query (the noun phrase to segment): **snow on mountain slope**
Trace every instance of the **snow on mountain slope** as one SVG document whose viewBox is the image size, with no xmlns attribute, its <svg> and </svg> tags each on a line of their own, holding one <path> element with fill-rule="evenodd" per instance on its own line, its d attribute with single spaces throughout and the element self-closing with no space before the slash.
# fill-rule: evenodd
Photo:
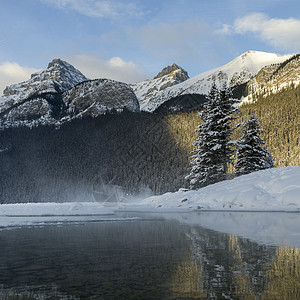
<svg viewBox="0 0 300 300">
<path fill-rule="evenodd" d="M 139 111 L 139 104 L 136 96 L 131 88 L 127 84 L 108 79 L 98 79 L 84 82 L 67 91 L 62 94 L 62 98 L 67 108 L 68 117 L 75 117 L 90 116 L 95 117 L 99 115 L 104 114 L 108 111 L 115 109 L 116 111 L 126 109 L 134 112 Z"/>
<path fill-rule="evenodd" d="M 112 110 L 121 111 L 124 109 L 131 111 L 139 111 L 139 103 L 133 91 L 127 84 L 107 79 L 90 80 L 84 76 L 81 72 L 68 63 L 59 59 L 54 59 L 45 70 L 32 74 L 31 78 L 27 81 L 12 85 L 8 87 L 4 90 L 4 94 L 0 99 L 0 127 L 34 126 L 43 125 L 59 125 L 70 120 L 84 116 L 90 116 L 94 117 Z"/>
<path fill-rule="evenodd" d="M 262 68 L 254 78 L 250 80 L 247 84 L 248 95 L 243 98 L 243 102 L 252 102 L 254 94 L 257 95 L 263 95 L 265 96 L 271 93 L 276 93 L 280 91 L 284 88 L 288 87 L 292 85 L 297 86 L 300 84 L 300 54 L 297 54 L 280 64 L 275 64 Z"/>
<path fill-rule="evenodd" d="M 173 86 L 182 82 L 189 78 L 188 73 L 182 68 L 176 64 L 172 64 L 167 66 L 152 79 L 132 84 L 129 84 L 134 91 L 139 101 L 141 107 L 146 106 L 151 99 L 162 91 L 169 87 Z"/>
<path fill-rule="evenodd" d="M 225 65 L 205 72 L 198 75 L 183 82 L 160 91 L 146 101 L 141 98 L 139 94 L 137 96 L 141 104 L 141 109 L 147 111 L 152 112 L 156 110 L 160 105 L 174 97 L 186 94 L 208 94 L 213 81 L 216 80 L 216 84 L 220 86 L 224 83 L 231 87 L 237 86 L 248 82 L 252 78 L 264 67 L 271 64 L 280 63 L 290 58 L 293 55 L 283 55 L 283 56 L 273 53 L 269 53 L 258 51 L 249 51 L 244 53 Z"/>
<path fill-rule="evenodd" d="M 173 107 L 168 100 L 180 96 L 193 94 L 198 97 L 204 97 L 209 91 L 214 80 L 219 86 L 226 82 L 230 87 L 237 87 L 248 82 L 264 67 L 273 64 L 270 70 L 275 68 L 275 64 L 279 64 L 290 59 L 291 55 L 280 56 L 276 54 L 254 51 L 248 51 L 222 67 L 211 70 L 189 79 L 187 72 L 176 64 L 165 67 L 154 79 L 141 82 L 129 86 L 113 81 L 91 81 L 71 65 L 59 59 L 54 59 L 46 69 L 32 75 L 28 81 L 12 85 L 6 88 L 0 100 L 0 125 L 5 127 L 25 125 L 30 126 L 35 126 L 39 124 L 55 124 L 62 119 L 69 120 L 76 116 L 89 115 L 96 116 L 114 108 L 119 109 L 126 108 L 132 111 L 137 111 L 139 105 L 143 111 L 153 112 L 164 104 Z M 281 76 L 280 85 L 284 85 L 287 78 L 296 77 L 298 69 L 294 67 L 294 73 L 285 67 L 276 74 Z M 173 104 L 180 109 L 186 101 L 185 97 L 178 97 L 182 102 Z M 133 91 L 137 97 L 140 104 L 137 103 Z M 294 59 L 288 66 L 296 63 Z M 72 95 L 67 93 L 72 89 Z M 198 102 L 205 101 L 198 98 Z M 109 95 L 114 95 L 114 99 Z M 68 99 L 70 96 L 73 100 Z"/>
<path fill-rule="evenodd" d="M 88 80 L 81 72 L 68 63 L 60 59 L 53 59 L 48 65 L 46 69 L 36 73 L 32 74 L 29 80 L 6 87 L 0 100 L 0 111 L 2 111 L 6 108 L 21 102 L 25 99 L 36 95 L 40 95 L 44 93 L 53 93 L 62 92 L 69 89 L 73 87 L 77 84 L 82 82 Z"/>
</svg>

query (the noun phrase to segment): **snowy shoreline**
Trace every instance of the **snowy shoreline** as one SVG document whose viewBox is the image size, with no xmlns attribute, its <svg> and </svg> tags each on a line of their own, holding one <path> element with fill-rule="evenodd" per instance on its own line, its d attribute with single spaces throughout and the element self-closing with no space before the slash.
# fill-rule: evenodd
<svg viewBox="0 0 300 300">
<path fill-rule="evenodd" d="M 300 212 L 300 166 L 291 166 L 287 167 L 273 168 L 252 173 L 235 178 L 210 185 L 198 190 L 180 190 L 174 193 L 168 193 L 158 196 L 149 197 L 137 203 L 123 203 L 123 210 L 148 211 L 154 210 L 157 211 L 187 211 L 191 210 L 206 211 L 228 211 L 271 212 L 275 211 L 280 212 Z"/>
<path fill-rule="evenodd" d="M 146 198 L 137 198 L 120 203 L 114 206 L 105 206 L 100 203 L 96 202 L 42 203 L 27 203 L 5 204 L 0 205 L 0 227 L 6 227 L 25 226 L 39 224 L 51 224 L 69 222 L 100 221 L 110 221 L 121 220 L 116 214 L 121 212 L 154 213 L 164 213 L 211 212 L 247 212 L 251 213 L 258 212 L 277 212 L 300 213 L 300 166 L 290 166 L 263 170 L 211 185 L 198 190 L 183 190 L 173 193 L 168 193 L 158 196 L 154 196 Z"/>
</svg>

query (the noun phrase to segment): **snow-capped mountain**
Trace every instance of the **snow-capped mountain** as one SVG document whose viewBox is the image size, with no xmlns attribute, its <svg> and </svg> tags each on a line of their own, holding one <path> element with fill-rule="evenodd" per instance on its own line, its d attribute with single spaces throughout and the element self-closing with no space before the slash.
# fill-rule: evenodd
<svg viewBox="0 0 300 300">
<path fill-rule="evenodd" d="M 133 91 L 127 84 L 107 79 L 90 80 L 84 76 L 81 72 L 68 63 L 59 59 L 54 59 L 46 69 L 32 75 L 29 80 L 7 87 L 0 98 L 0 126 L 5 127 L 25 125 L 26 126 L 33 126 L 41 124 L 47 125 L 52 124 L 60 125 L 63 122 L 84 116 L 98 116 L 114 109 L 118 111 L 125 108 L 131 111 L 135 111 L 139 110 L 139 103 Z"/>
<path fill-rule="evenodd" d="M 248 51 L 223 66 L 207 71 L 173 86 L 165 88 L 164 90 L 159 91 L 154 95 L 149 94 L 149 97 L 145 98 L 141 97 L 140 93 L 136 93 L 141 105 L 141 109 L 146 111 L 153 112 L 164 103 L 173 98 L 184 95 L 191 94 L 207 95 L 214 80 L 215 80 L 218 87 L 225 83 L 230 87 L 237 87 L 248 82 L 251 79 L 264 67 L 273 64 L 281 63 L 290 58 L 292 55 L 282 55 L 257 51 Z M 155 82 L 153 82 L 152 89 L 155 89 Z"/>
<path fill-rule="evenodd" d="M 29 80 L 6 87 L 3 93 L 2 102 L 8 100 L 13 101 L 14 104 L 20 103 L 22 100 L 26 99 L 35 95 L 39 95 L 43 93 L 51 93 L 62 92 L 67 90 L 73 87 L 77 84 L 89 80 L 81 72 L 68 63 L 60 59 L 53 59 L 48 65 L 46 69 L 36 73 L 32 74 Z"/>
<path fill-rule="evenodd" d="M 300 56 L 282 55 L 257 51 L 248 51 L 225 65 L 200 74 L 192 78 L 188 78 L 188 73 L 182 68 L 175 64 L 167 66 L 152 79 L 129 85 L 107 79 L 90 80 L 70 64 L 59 59 L 54 59 L 46 69 L 32 75 L 29 80 L 7 87 L 0 99 L 0 126 L 5 127 L 25 125 L 30 126 L 41 124 L 59 124 L 83 116 L 97 116 L 113 110 L 122 111 L 124 108 L 131 111 L 137 111 L 142 110 L 150 112 L 169 112 L 185 110 L 201 109 L 202 106 L 214 80 L 219 87 L 225 83 L 237 92 L 239 98 L 246 95 L 243 99 L 252 101 L 252 93 L 275 92 L 292 83 L 299 84 L 300 80 Z"/>
<path fill-rule="evenodd" d="M 174 64 L 167 66 L 152 79 L 136 83 L 130 85 L 134 91 L 139 101 L 141 108 L 146 107 L 148 103 L 152 98 L 156 96 L 162 91 L 170 87 L 180 83 L 188 79 L 189 79 L 188 73 L 181 67 L 174 63 Z"/>
<path fill-rule="evenodd" d="M 250 80 L 247 84 L 247 96 L 243 98 L 243 102 L 252 101 L 254 95 L 267 95 L 271 93 L 276 93 L 280 91 L 284 88 L 288 87 L 292 85 L 296 86 L 300 84 L 300 54 L 296 54 L 298 55 L 293 56 L 280 64 L 275 64 L 262 68 L 254 78 Z"/>
</svg>

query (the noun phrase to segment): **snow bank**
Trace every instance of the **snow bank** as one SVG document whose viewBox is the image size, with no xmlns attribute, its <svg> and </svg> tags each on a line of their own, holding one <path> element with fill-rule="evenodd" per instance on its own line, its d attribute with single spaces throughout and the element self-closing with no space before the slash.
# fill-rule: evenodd
<svg viewBox="0 0 300 300">
<path fill-rule="evenodd" d="M 241 176 L 234 179 L 221 182 L 205 187 L 196 191 L 187 191 L 181 190 L 174 193 L 167 193 L 160 196 L 149 197 L 134 205 L 124 205 L 123 209 L 131 209 L 139 211 L 164 210 L 164 211 L 209 210 L 242 211 L 300 211 L 300 167 L 295 166 L 283 167 L 264 170 Z"/>
</svg>

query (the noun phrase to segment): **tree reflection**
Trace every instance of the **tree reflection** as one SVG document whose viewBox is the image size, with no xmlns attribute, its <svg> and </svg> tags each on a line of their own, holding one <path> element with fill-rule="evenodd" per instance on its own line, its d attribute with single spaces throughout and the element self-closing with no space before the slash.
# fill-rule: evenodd
<svg viewBox="0 0 300 300">
<path fill-rule="evenodd" d="M 232 284 L 230 288 L 233 292 L 235 297 L 239 299 L 254 299 L 256 298 L 253 292 L 253 287 L 251 283 L 250 275 L 243 267 L 243 263 L 242 254 L 237 235 L 230 234 L 228 244 L 229 253 L 232 255 L 232 263 L 230 267 L 233 273 Z"/>
<path fill-rule="evenodd" d="M 300 299 L 300 249 L 293 249 L 289 248 L 279 247 L 276 251 L 276 256 L 271 262 L 269 266 L 269 270 L 266 276 L 267 285 L 262 300 L 270 299 L 274 300 L 279 299 L 289 299 L 293 300 L 296 299 Z"/>
<path fill-rule="evenodd" d="M 256 291 L 254 284 L 255 280 L 251 275 L 251 271 L 244 267 L 248 264 L 243 259 L 238 237 L 235 235 L 229 235 L 228 248 L 232 258 L 232 262 L 230 267 L 233 272 L 232 284 L 231 289 L 235 297 L 239 299 L 256 299 L 260 297 L 265 300 L 300 299 L 300 250 L 291 248 L 281 247 L 277 248 L 275 258 L 269 262 L 265 264 L 265 269 L 267 272 L 262 283 L 262 291 Z"/>
<path fill-rule="evenodd" d="M 179 296 L 185 297 L 184 291 L 193 290 L 192 286 L 202 286 L 201 294 L 202 298 L 198 295 L 198 299 L 202 299 L 207 295 L 207 299 L 260 299 L 269 300 L 285 299 L 290 300 L 300 299 L 300 250 L 286 247 L 279 247 L 264 245 L 233 234 L 225 234 L 215 231 L 194 227 L 188 235 L 192 246 L 192 255 L 190 259 L 178 266 L 176 276 L 173 280 L 178 292 L 183 292 Z"/>
<path fill-rule="evenodd" d="M 194 261 L 192 255 L 190 255 L 187 260 L 184 261 L 179 264 L 175 273 L 172 279 L 171 289 L 173 297 L 179 298 L 190 299 L 206 299 L 207 295 L 203 293 L 202 289 L 203 285 L 200 266 Z"/>
</svg>

